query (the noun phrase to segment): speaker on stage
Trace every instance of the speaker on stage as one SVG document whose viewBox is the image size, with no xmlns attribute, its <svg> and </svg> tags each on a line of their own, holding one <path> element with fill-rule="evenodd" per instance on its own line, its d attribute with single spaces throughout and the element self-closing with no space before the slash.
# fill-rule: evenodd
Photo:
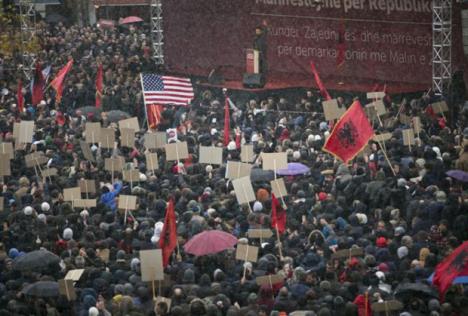
<svg viewBox="0 0 468 316">
<path fill-rule="evenodd" d="M 264 76 L 260 73 L 244 73 L 243 80 L 243 86 L 247 88 L 263 88 L 265 84 L 265 81 Z"/>
</svg>

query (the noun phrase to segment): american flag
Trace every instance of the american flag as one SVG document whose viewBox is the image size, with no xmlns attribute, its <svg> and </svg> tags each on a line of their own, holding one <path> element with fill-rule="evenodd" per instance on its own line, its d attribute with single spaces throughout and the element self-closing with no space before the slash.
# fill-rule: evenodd
<svg viewBox="0 0 468 316">
<path fill-rule="evenodd" d="M 154 74 L 141 74 L 144 99 L 145 105 L 153 104 L 166 105 L 164 104 L 187 105 L 194 97 L 193 87 L 190 80 L 191 79 L 171 76 L 161 76 Z"/>
</svg>

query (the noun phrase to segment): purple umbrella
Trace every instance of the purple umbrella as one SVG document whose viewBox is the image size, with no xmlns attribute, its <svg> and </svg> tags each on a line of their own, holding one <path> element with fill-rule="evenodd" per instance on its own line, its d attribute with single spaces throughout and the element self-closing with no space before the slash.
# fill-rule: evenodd
<svg viewBox="0 0 468 316">
<path fill-rule="evenodd" d="M 462 182 L 468 182 L 468 172 L 465 172 L 461 170 L 449 170 L 451 171 L 447 171 L 446 174 L 447 175 L 453 178 Z"/>
<path fill-rule="evenodd" d="M 286 169 L 281 169 L 277 170 L 277 174 L 279 175 L 288 176 L 301 175 L 306 174 L 310 172 L 310 167 L 300 163 L 288 163 L 288 168 Z"/>
</svg>

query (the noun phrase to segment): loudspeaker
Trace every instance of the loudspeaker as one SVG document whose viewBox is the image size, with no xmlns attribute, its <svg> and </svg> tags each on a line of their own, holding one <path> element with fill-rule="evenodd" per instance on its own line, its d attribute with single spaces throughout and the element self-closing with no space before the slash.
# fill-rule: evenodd
<svg viewBox="0 0 468 316">
<path fill-rule="evenodd" d="M 244 87 L 249 88 L 263 88 L 265 84 L 264 76 L 262 74 L 256 73 L 258 74 L 244 73 L 243 79 L 243 83 Z"/>
</svg>

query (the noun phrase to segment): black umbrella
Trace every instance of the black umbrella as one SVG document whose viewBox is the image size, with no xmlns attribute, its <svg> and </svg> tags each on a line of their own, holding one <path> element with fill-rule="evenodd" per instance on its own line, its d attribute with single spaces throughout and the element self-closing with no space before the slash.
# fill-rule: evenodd
<svg viewBox="0 0 468 316">
<path fill-rule="evenodd" d="M 110 122 L 117 122 L 124 119 L 130 118 L 130 114 L 120 110 L 115 110 L 107 112 L 107 117 Z"/>
<path fill-rule="evenodd" d="M 422 283 L 403 283 L 396 288 L 394 293 L 395 297 L 402 299 L 410 298 L 414 296 L 420 296 L 437 298 L 439 297 L 437 291 L 426 284 Z"/>
<path fill-rule="evenodd" d="M 82 116 L 83 115 L 87 116 L 91 115 L 98 120 L 100 119 L 100 116 L 102 111 L 98 108 L 94 106 L 85 106 L 78 108 L 75 112 L 74 114 L 76 117 L 78 112 L 80 112 Z"/>
<path fill-rule="evenodd" d="M 258 168 L 252 168 L 251 171 L 250 176 L 250 180 L 253 182 L 255 182 L 270 181 L 275 179 L 274 171 L 270 170 L 265 170 Z"/>
<path fill-rule="evenodd" d="M 31 284 L 28 285 L 23 288 L 21 292 L 25 295 L 27 296 L 44 297 L 55 297 L 59 296 L 59 286 L 57 282 L 49 281 L 40 281 L 35 283 Z"/>
<path fill-rule="evenodd" d="M 27 271 L 42 270 L 47 269 L 50 265 L 54 264 L 58 264 L 60 262 L 60 258 L 56 255 L 46 250 L 41 249 L 41 250 L 32 251 L 16 258 L 13 265 L 14 269 L 22 271 Z"/>
</svg>

